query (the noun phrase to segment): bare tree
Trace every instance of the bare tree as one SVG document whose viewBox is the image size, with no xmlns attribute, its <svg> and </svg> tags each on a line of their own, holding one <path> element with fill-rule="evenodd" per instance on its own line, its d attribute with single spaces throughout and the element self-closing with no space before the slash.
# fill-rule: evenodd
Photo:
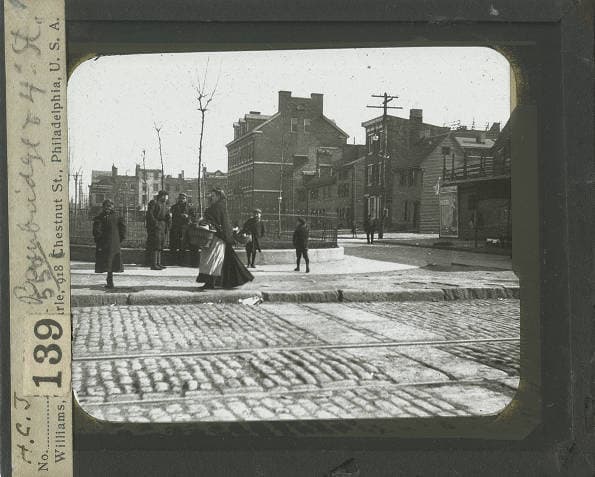
<svg viewBox="0 0 595 477">
<path fill-rule="evenodd" d="M 154 122 L 154 128 L 156 132 L 158 137 L 161 166 L 161 190 L 164 190 L 164 165 L 162 153 L 162 147 L 160 133 L 162 126 L 157 126 Z"/>
<path fill-rule="evenodd" d="M 199 141 L 198 174 L 197 184 L 198 188 L 197 201 L 199 216 L 202 217 L 203 207 L 201 196 L 201 185 L 202 163 L 202 152 L 205 120 L 205 116 L 209 105 L 212 101 L 216 92 L 220 75 L 220 70 L 214 87 L 210 90 L 207 89 L 208 70 L 209 64 L 209 60 L 208 58 L 204 74 L 202 78 L 200 74 L 197 74 L 197 82 L 195 86 L 196 98 L 195 98 L 198 104 L 198 109 L 201 114 L 201 124 Z"/>
</svg>

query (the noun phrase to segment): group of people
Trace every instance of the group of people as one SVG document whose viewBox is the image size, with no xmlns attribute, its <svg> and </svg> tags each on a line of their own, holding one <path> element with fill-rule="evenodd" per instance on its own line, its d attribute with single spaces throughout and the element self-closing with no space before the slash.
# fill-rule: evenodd
<svg viewBox="0 0 595 477">
<path fill-rule="evenodd" d="M 248 268 L 255 268 L 256 252 L 262 252 L 260 240 L 266 235 L 261 209 L 255 209 L 251 218 L 246 221 L 241 229 L 237 227 L 232 228 L 227 211 L 226 196 L 222 189 L 216 188 L 209 192 L 209 205 L 198 222 L 208 228 L 214 235 L 207 245 L 199 250 L 199 273 L 195 281 L 204 284 L 198 289 L 205 290 L 217 288 L 234 288 L 254 279 Z M 162 270 L 166 268 L 162 263 L 162 254 L 168 232 L 170 237 L 170 249 L 180 260 L 188 246 L 187 233 L 189 225 L 195 223 L 195 213 L 189 205 L 185 194 L 180 194 L 176 203 L 169 209 L 167 205 L 168 193 L 161 190 L 148 206 L 145 219 L 147 234 L 147 249 L 150 259 L 151 270 Z M 108 199 L 103 202 L 101 212 L 93 219 L 93 234 L 96 245 L 95 273 L 107 273 L 106 288 L 114 288 L 113 273 L 124 272 L 121 254 L 121 243 L 126 237 L 126 227 L 124 221 L 115 212 L 113 201 Z M 305 261 L 306 273 L 310 273 L 310 263 L 308 253 L 309 231 L 305 219 L 299 218 L 293 237 L 293 243 L 296 253 L 296 271 L 300 270 L 301 258 Z M 247 257 L 246 267 L 238 257 L 233 247 L 240 240 L 244 241 Z"/>
<path fill-rule="evenodd" d="M 377 233 L 378 239 L 383 239 L 384 230 L 385 216 L 383 216 L 378 219 L 368 215 L 364 221 L 364 230 L 366 234 L 367 244 L 374 244 L 374 234 Z M 352 227 L 352 237 L 357 238 L 356 230 L 356 226 L 355 221 Z"/>
</svg>

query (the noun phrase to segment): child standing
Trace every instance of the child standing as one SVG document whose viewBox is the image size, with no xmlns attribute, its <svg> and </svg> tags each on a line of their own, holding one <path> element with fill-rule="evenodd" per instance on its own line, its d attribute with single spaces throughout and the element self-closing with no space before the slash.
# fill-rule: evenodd
<svg viewBox="0 0 595 477">
<path fill-rule="evenodd" d="M 301 258 L 303 255 L 306 265 L 306 273 L 310 273 L 308 251 L 309 230 L 305 220 L 301 216 L 297 220 L 297 226 L 294 232 L 293 237 L 293 244 L 296 250 L 296 255 L 297 265 L 294 271 L 300 271 L 300 264 Z"/>
</svg>

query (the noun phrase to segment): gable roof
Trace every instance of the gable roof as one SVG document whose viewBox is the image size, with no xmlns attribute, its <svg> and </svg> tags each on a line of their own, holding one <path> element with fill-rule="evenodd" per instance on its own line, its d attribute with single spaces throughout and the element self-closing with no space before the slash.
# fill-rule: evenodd
<svg viewBox="0 0 595 477">
<path fill-rule="evenodd" d="M 349 134 L 348 134 L 340 128 L 339 128 L 335 122 L 329 118 L 327 118 L 323 113 L 321 116 L 324 121 L 325 121 L 339 132 L 340 134 L 345 136 L 346 138 L 349 137 Z"/>
</svg>

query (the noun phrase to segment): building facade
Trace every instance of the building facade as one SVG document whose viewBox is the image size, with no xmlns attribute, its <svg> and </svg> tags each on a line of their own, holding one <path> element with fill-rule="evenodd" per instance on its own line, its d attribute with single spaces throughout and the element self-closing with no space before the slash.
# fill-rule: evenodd
<svg viewBox="0 0 595 477">
<path fill-rule="evenodd" d="M 510 188 L 503 183 L 497 184 L 500 179 L 507 180 L 505 176 L 499 177 L 499 165 L 493 166 L 500 160 L 494 160 L 494 150 L 500 131 L 499 123 L 495 123 L 490 130 L 484 131 L 462 128 L 437 136 L 425 138 L 420 153 L 420 166 L 423 179 L 421 194 L 420 225 L 420 233 L 438 233 L 443 237 L 468 239 L 476 233 L 478 199 L 483 204 L 486 220 L 493 222 L 487 209 L 494 207 L 498 208 L 503 206 L 487 199 L 495 194 L 508 204 L 506 197 L 510 197 Z M 510 178 L 508 171 L 508 183 Z"/>
<path fill-rule="evenodd" d="M 422 177 L 418 162 L 418 149 L 423 138 L 446 132 L 448 128 L 423 123 L 423 111 L 419 109 L 410 109 L 409 119 L 388 115 L 380 116 L 362 123 L 366 131 L 366 152 L 364 190 L 364 206 L 363 215 L 378 219 L 384 217 L 385 230 L 417 231 L 419 227 L 419 218 Z"/>
<path fill-rule="evenodd" d="M 305 185 L 312 178 L 331 174 L 333 153 L 327 152 L 345 145 L 348 135 L 323 114 L 323 95 L 312 93 L 309 98 L 293 97 L 289 91 L 279 91 L 278 96 L 278 111 L 270 117 L 253 110 L 234 124 L 234 139 L 226 145 L 228 152 L 228 207 L 233 220 L 240 217 L 257 207 L 265 214 L 277 214 L 306 213 L 310 208 Z"/>
<path fill-rule="evenodd" d="M 162 175 L 160 169 L 145 169 L 136 164 L 135 175 L 131 176 L 118 174 L 118 167 L 112 166 L 112 171 L 92 171 L 92 179 L 89 188 L 89 209 L 91 214 L 97 213 L 101 207 L 103 200 L 110 198 L 114 203 L 116 208 L 122 212 L 139 211 L 145 211 L 148 204 L 162 188 L 170 194 L 169 202 L 173 204 L 180 193 L 185 193 L 190 204 L 196 205 L 196 199 L 198 195 L 198 183 L 197 178 L 186 178 L 183 171 L 176 176 L 164 175 L 162 187 Z M 203 199 L 208 191 L 216 187 L 227 189 L 227 174 L 219 170 L 212 172 L 204 170 L 201 180 Z"/>
</svg>

